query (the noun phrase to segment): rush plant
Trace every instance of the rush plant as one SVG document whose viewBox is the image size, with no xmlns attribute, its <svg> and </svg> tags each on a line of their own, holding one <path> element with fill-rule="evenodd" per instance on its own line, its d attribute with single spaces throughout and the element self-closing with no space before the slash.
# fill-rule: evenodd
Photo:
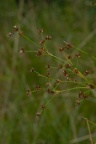
<svg viewBox="0 0 96 144">
<path fill-rule="evenodd" d="M 41 36 L 41 38 L 39 42 L 35 42 L 30 38 L 25 35 L 24 32 L 21 31 L 17 25 L 13 26 L 15 32 L 19 34 L 22 39 L 24 39 L 27 41 L 28 41 L 37 47 L 37 49 L 31 51 L 25 48 L 20 48 L 20 49 L 19 53 L 21 54 L 34 53 L 35 56 L 40 58 L 43 57 L 44 57 L 44 59 L 48 57 L 54 61 L 55 61 L 55 64 L 54 65 L 50 64 L 50 62 L 46 64 L 46 73 L 41 73 L 38 71 L 37 71 L 35 67 L 31 67 L 30 69 L 30 73 L 34 73 L 38 76 L 36 77 L 41 77 L 41 82 L 42 80 L 42 79 L 46 79 L 44 87 L 42 87 L 39 85 L 35 86 L 34 89 L 30 90 L 28 89 L 26 93 L 27 93 L 28 97 L 31 93 L 34 93 L 40 91 L 44 91 L 50 95 L 51 95 L 50 99 L 45 103 L 41 105 L 41 110 L 35 114 L 39 117 L 43 111 L 50 102 L 51 101 L 62 93 L 66 92 L 73 91 L 77 93 L 77 97 L 75 99 L 76 104 L 78 105 L 82 102 L 90 97 L 91 97 L 94 88 L 95 91 L 96 87 L 96 84 L 95 84 L 93 79 L 90 79 L 90 73 L 91 75 L 90 69 L 88 69 L 82 70 L 82 66 L 80 66 L 80 60 L 84 59 L 84 56 L 87 55 L 90 60 L 90 58 L 92 59 L 95 61 L 96 61 L 96 57 L 90 55 L 85 51 L 79 48 L 74 46 L 75 45 L 65 41 L 64 40 L 60 46 L 58 46 L 58 55 L 56 55 L 49 51 L 47 44 L 49 40 L 51 44 L 52 42 L 52 37 L 49 35 L 44 36 L 43 31 L 43 29 L 39 29 L 38 32 Z M 11 37 L 12 35 L 11 31 L 10 33 L 9 31 L 8 36 Z M 55 73 L 58 75 L 54 76 L 54 74 Z M 41 66 L 42 68 L 42 63 Z M 77 91 L 78 89 L 78 93 Z"/>
</svg>

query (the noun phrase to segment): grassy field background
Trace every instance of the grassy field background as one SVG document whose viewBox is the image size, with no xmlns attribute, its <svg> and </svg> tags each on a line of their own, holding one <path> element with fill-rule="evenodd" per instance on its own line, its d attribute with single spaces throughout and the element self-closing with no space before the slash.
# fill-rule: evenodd
<svg viewBox="0 0 96 144">
<path fill-rule="evenodd" d="M 84 100 L 78 107 L 75 102 L 78 95 L 78 91 L 77 90 L 65 92 L 60 94 L 50 102 L 43 113 L 39 119 L 36 117 L 36 113 L 40 110 L 40 106 L 48 101 L 52 97 L 46 93 L 46 90 L 34 93 L 29 96 L 26 95 L 26 90 L 28 89 L 32 90 L 38 84 L 42 87 L 46 87 L 45 84 L 47 81 L 43 78 L 39 77 L 35 74 L 30 73 L 30 68 L 33 67 L 40 73 L 46 73 L 46 65 L 49 64 L 53 66 L 60 63 L 55 61 L 49 57 L 37 57 L 32 53 L 25 53 L 23 56 L 18 53 L 22 47 L 27 51 L 34 50 L 38 48 L 33 44 L 21 37 L 13 31 L 13 26 L 16 25 L 23 31 L 26 36 L 30 38 L 38 44 L 41 39 L 41 35 L 37 32 L 39 28 L 43 28 L 44 32 L 44 35 L 52 35 L 52 40 L 47 43 L 48 50 L 55 55 L 64 58 L 58 51 L 58 47 L 63 45 L 65 41 L 71 42 L 74 46 L 86 51 L 89 55 L 82 54 L 82 58 L 78 62 L 77 66 L 82 72 L 87 69 L 91 71 L 89 78 L 93 80 L 96 84 L 96 61 L 90 58 L 92 56 L 96 56 L 96 6 L 91 4 L 94 1 L 88 0 L 73 0 L 59 1 L 53 2 L 49 4 L 43 1 L 30 2 L 29 4 L 24 4 L 24 1 L 22 0 L 19 5 L 14 2 L 16 1 L 10 0 L 6 1 L 0 0 L 0 144 L 64 144 L 89 144 L 89 135 L 88 128 L 86 122 L 82 117 L 83 116 L 87 118 L 91 121 L 95 123 L 96 121 L 96 94 L 95 90 L 91 93 L 89 98 L 86 100 Z M 96 143 L 96 125 L 90 123 L 90 127 L 93 138 L 94 144 Z M 58 72 L 54 70 L 52 73 L 53 77 L 57 77 Z M 12 32 L 12 37 L 10 38 L 7 36 L 9 32 Z M 61 87 L 65 89 L 67 85 L 62 85 Z M 75 49 L 71 52 L 74 53 Z"/>
</svg>

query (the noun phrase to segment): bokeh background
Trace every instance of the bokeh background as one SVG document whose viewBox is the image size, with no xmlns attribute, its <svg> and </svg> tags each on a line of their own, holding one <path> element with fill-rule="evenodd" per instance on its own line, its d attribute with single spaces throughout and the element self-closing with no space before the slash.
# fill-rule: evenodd
<svg viewBox="0 0 96 144">
<path fill-rule="evenodd" d="M 63 41 L 67 41 L 80 48 L 88 52 L 90 56 L 86 55 L 83 55 L 83 58 L 78 63 L 78 67 L 83 71 L 87 68 L 91 71 L 90 78 L 96 81 L 96 61 L 89 58 L 91 57 L 96 55 L 96 9 L 95 1 L 89 0 L 53 0 L 55 1 L 47 0 L 24 0 L 7 0 L 0 0 L 0 144 L 64 144 L 89 144 L 89 137 L 88 128 L 86 122 L 82 117 L 83 116 L 87 118 L 92 122 L 96 122 L 96 92 L 90 93 L 90 99 L 83 101 L 78 107 L 75 103 L 75 100 L 78 94 L 78 91 L 65 92 L 59 95 L 53 100 L 49 103 L 45 110 L 39 118 L 36 117 L 36 113 L 40 110 L 40 106 L 48 101 L 52 97 L 46 93 L 46 91 L 41 92 L 33 93 L 29 96 L 26 95 L 26 90 L 28 89 L 33 90 L 35 86 L 39 84 L 42 87 L 44 87 L 45 82 L 44 78 L 39 77 L 35 74 L 30 73 L 30 68 L 34 66 L 36 70 L 41 73 L 46 73 L 46 64 L 50 64 L 54 66 L 56 62 L 49 57 L 37 57 L 32 53 L 25 53 L 23 56 L 18 53 L 22 47 L 28 51 L 37 49 L 37 47 L 33 44 L 21 37 L 13 31 L 13 26 L 16 25 L 23 31 L 26 36 L 30 38 L 38 44 L 41 39 L 41 35 L 38 33 L 38 29 L 44 29 L 44 35 L 52 35 L 52 40 L 48 44 L 48 50 L 58 56 L 58 46 L 63 46 Z M 94 143 L 96 143 L 96 125 L 90 124 L 91 133 L 93 137 Z M 9 32 L 12 32 L 12 38 L 7 37 Z M 53 71 L 54 78 L 57 76 L 57 71 Z M 62 88 L 67 88 L 63 84 Z M 57 60 L 57 64 L 60 62 Z"/>
</svg>

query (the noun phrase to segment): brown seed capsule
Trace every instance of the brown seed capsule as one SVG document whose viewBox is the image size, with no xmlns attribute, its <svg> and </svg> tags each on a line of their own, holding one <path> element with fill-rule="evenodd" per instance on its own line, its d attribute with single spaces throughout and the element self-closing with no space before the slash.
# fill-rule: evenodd
<svg viewBox="0 0 96 144">
<path fill-rule="evenodd" d="M 66 79 L 69 81 L 70 81 L 70 79 L 67 75 Z"/>
<path fill-rule="evenodd" d="M 48 64 L 46 67 L 46 69 L 50 70 L 48 69 L 50 69 L 50 65 Z"/>
<path fill-rule="evenodd" d="M 60 82 L 60 80 L 58 79 L 56 79 L 56 84 L 59 84 Z"/>
<path fill-rule="evenodd" d="M 51 40 L 52 38 L 52 37 L 48 35 L 44 38 L 47 40 Z"/>
<path fill-rule="evenodd" d="M 41 113 L 39 111 L 38 113 L 37 111 L 36 116 L 40 117 Z"/>
<path fill-rule="evenodd" d="M 75 56 L 79 58 L 81 57 L 80 53 L 76 53 Z"/>
<path fill-rule="evenodd" d="M 32 67 L 30 70 L 30 72 L 34 72 L 34 68 Z"/>
<path fill-rule="evenodd" d="M 62 63 L 61 65 L 60 63 L 58 66 L 58 69 L 62 69 L 63 67 Z"/>
<path fill-rule="evenodd" d="M 77 96 L 81 99 L 85 98 L 84 97 L 84 93 L 83 92 L 79 92 L 79 96 Z"/>
<path fill-rule="evenodd" d="M 71 55 L 70 55 L 66 58 L 71 59 L 72 59 Z"/>
<path fill-rule="evenodd" d="M 10 32 L 6 35 L 9 37 L 13 36 L 12 35 L 12 33 Z"/>
<path fill-rule="evenodd" d="M 38 29 L 38 33 L 43 33 L 43 29 Z"/>
<path fill-rule="evenodd" d="M 39 42 L 41 46 L 42 45 L 45 43 L 45 40 L 42 40 Z"/>
<path fill-rule="evenodd" d="M 45 105 L 41 105 L 41 108 L 44 109 L 45 109 Z"/>
<path fill-rule="evenodd" d="M 94 89 L 94 85 L 93 84 L 89 84 L 89 88 L 92 89 Z"/>
<path fill-rule="evenodd" d="M 49 87 L 51 86 L 51 83 L 46 83 L 46 86 Z"/>
<path fill-rule="evenodd" d="M 15 24 L 13 27 L 15 31 L 18 31 L 18 28 Z"/>
<path fill-rule="evenodd" d="M 27 90 L 26 94 L 27 94 L 28 97 L 31 93 L 30 90 Z"/>
<path fill-rule="evenodd" d="M 66 69 L 70 68 L 70 66 L 71 65 L 67 64 L 65 66 Z"/>
<path fill-rule="evenodd" d="M 24 48 L 21 48 L 19 52 L 21 54 L 25 53 L 25 52 Z"/>
<path fill-rule="evenodd" d="M 41 89 L 40 85 L 36 85 L 38 86 L 35 86 L 35 90 L 38 91 Z"/>
<path fill-rule="evenodd" d="M 76 102 L 77 105 L 80 105 L 80 100 L 77 99 Z"/>
<path fill-rule="evenodd" d="M 36 53 L 36 56 L 41 56 L 42 55 L 42 51 L 38 50 Z"/>
<path fill-rule="evenodd" d="M 78 74 L 78 72 L 79 72 L 77 68 L 74 68 L 73 72 L 76 74 Z"/>
<path fill-rule="evenodd" d="M 23 36 L 24 34 L 24 32 L 22 30 L 20 33 L 19 31 L 19 36 Z"/>
<path fill-rule="evenodd" d="M 46 77 L 48 77 L 49 79 L 50 74 L 51 73 L 47 72 Z"/>
<path fill-rule="evenodd" d="M 88 95 L 84 95 L 84 97 L 82 98 L 87 99 L 88 97 Z"/>
<path fill-rule="evenodd" d="M 64 47 L 60 47 L 59 50 L 60 52 L 64 51 Z"/>
<path fill-rule="evenodd" d="M 36 51 L 36 56 L 41 56 L 43 54 L 44 50 L 44 48 L 39 48 L 37 52 Z"/>
<path fill-rule="evenodd" d="M 66 44 L 65 48 L 68 49 L 72 48 L 73 47 L 70 43 L 66 43 Z"/>
<path fill-rule="evenodd" d="M 47 92 L 50 94 L 54 94 L 54 91 L 50 89 L 47 89 Z"/>
<path fill-rule="evenodd" d="M 67 73 L 64 69 L 63 71 L 63 75 L 66 76 L 67 76 Z"/>
<path fill-rule="evenodd" d="M 90 73 L 89 72 L 87 69 L 84 73 L 85 77 L 86 76 Z"/>
</svg>

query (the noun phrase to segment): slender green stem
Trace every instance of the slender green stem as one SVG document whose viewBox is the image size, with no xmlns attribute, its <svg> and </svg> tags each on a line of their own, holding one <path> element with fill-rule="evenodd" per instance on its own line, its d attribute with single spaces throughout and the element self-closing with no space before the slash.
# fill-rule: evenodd
<svg viewBox="0 0 96 144">
<path fill-rule="evenodd" d="M 76 87 L 74 88 L 67 89 L 65 90 L 57 91 L 55 92 L 61 93 L 62 92 L 69 91 L 77 89 L 89 89 L 86 87 Z"/>
<path fill-rule="evenodd" d="M 41 47 L 39 45 L 29 38 L 24 35 L 21 36 L 23 37 L 27 40 L 32 43 L 38 47 Z"/>
<path fill-rule="evenodd" d="M 90 127 L 88 121 L 88 119 L 84 117 L 82 118 L 86 120 L 86 121 L 89 133 L 90 140 L 91 144 L 94 144 L 92 138 Z"/>
</svg>

